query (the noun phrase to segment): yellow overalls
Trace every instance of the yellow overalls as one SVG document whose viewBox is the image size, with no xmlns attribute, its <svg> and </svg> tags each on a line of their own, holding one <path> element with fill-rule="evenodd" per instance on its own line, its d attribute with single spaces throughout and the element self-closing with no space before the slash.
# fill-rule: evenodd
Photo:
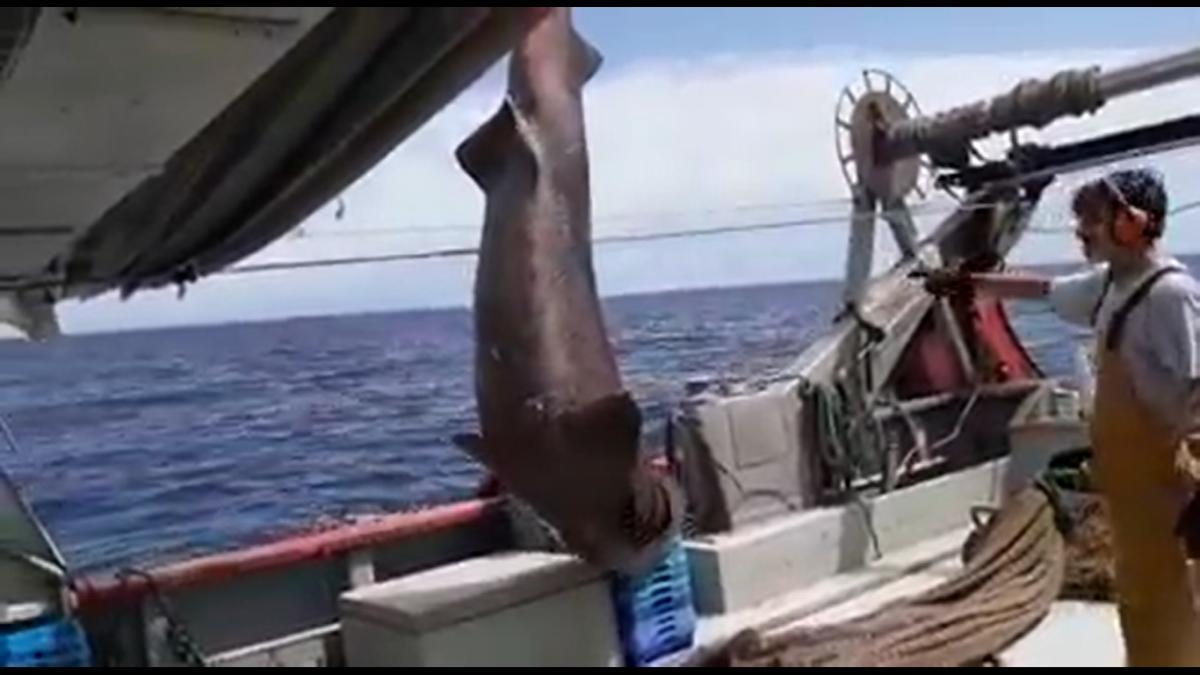
<svg viewBox="0 0 1200 675">
<path fill-rule="evenodd" d="M 1117 312 L 1109 330 L 1116 333 L 1099 346 L 1099 373 L 1091 425 L 1096 481 L 1108 502 L 1114 539 L 1117 601 L 1128 666 L 1200 666 L 1200 622 L 1193 606 L 1184 547 L 1174 530 L 1180 511 L 1183 486 L 1174 466 L 1179 443 L 1153 413 L 1134 395 L 1132 379 L 1117 349 L 1124 316 L 1160 275 L 1155 275 Z"/>
</svg>

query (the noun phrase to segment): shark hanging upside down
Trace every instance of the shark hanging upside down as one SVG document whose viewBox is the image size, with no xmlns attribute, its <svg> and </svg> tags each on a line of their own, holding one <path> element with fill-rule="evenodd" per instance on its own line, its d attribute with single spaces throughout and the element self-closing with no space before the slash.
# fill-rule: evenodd
<svg viewBox="0 0 1200 675">
<path fill-rule="evenodd" d="M 655 562 L 678 527 L 682 506 L 677 487 L 639 457 L 641 415 L 638 406 L 622 386 L 616 360 L 608 340 L 592 267 L 589 175 L 581 90 L 600 65 L 599 55 L 572 29 L 569 10 L 559 8 L 531 13 L 531 25 L 512 53 L 508 76 L 508 94 L 500 109 L 460 146 L 457 155 L 462 167 L 486 194 L 486 209 L 475 284 L 476 390 L 482 433 L 455 439 L 490 470 L 508 490 L 534 507 L 576 553 L 603 567 L 628 572 L 644 571 Z"/>
</svg>

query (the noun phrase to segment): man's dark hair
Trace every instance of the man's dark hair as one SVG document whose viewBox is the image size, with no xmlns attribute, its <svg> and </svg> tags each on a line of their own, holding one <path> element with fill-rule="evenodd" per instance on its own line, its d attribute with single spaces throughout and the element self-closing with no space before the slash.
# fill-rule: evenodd
<svg viewBox="0 0 1200 675">
<path fill-rule="evenodd" d="M 1162 236 L 1168 204 L 1168 199 L 1161 175 L 1155 171 L 1143 168 L 1115 171 L 1104 177 L 1087 182 L 1075 192 L 1072 203 L 1072 209 L 1076 216 L 1096 215 L 1098 210 L 1108 217 L 1115 213 L 1124 203 L 1145 212 L 1149 219 L 1147 235 L 1152 240 Z"/>
</svg>

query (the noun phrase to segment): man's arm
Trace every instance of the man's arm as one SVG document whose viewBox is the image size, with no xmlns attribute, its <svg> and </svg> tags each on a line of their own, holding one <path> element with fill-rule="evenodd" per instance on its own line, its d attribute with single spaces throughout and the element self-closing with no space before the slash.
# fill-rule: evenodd
<svg viewBox="0 0 1200 675">
<path fill-rule="evenodd" d="M 971 283 L 978 293 L 1004 299 L 1043 299 L 1049 295 L 1051 284 L 1050 278 L 1038 275 L 1018 274 L 986 273 L 969 274 Z"/>
<path fill-rule="evenodd" d="M 925 286 L 930 292 L 937 295 L 980 294 L 1002 299 L 1041 299 L 1048 296 L 1051 286 L 1051 279 L 1042 276 L 1023 274 L 991 273 L 968 273 L 951 269 L 928 271 Z"/>
<path fill-rule="evenodd" d="M 1065 321 L 1082 326 L 1091 326 L 1093 314 L 1106 288 L 1107 272 L 1102 268 L 1092 268 L 1076 274 L 1053 277 L 1016 273 L 968 273 L 951 268 L 934 270 L 920 273 L 925 279 L 925 290 L 937 296 L 968 297 L 978 294 L 1000 299 L 1048 300 L 1055 313 Z"/>
</svg>

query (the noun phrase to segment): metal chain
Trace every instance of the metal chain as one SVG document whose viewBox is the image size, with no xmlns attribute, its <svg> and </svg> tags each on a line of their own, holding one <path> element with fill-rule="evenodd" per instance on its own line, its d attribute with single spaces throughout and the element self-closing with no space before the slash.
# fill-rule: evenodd
<svg viewBox="0 0 1200 675">
<path fill-rule="evenodd" d="M 134 568 L 125 568 L 116 575 L 118 579 L 123 580 L 128 577 L 135 576 L 144 579 L 150 592 L 150 598 L 166 622 L 166 636 L 167 644 L 178 661 L 190 667 L 207 667 L 208 663 L 193 637 L 162 594 L 153 576 L 145 571 Z"/>
</svg>

